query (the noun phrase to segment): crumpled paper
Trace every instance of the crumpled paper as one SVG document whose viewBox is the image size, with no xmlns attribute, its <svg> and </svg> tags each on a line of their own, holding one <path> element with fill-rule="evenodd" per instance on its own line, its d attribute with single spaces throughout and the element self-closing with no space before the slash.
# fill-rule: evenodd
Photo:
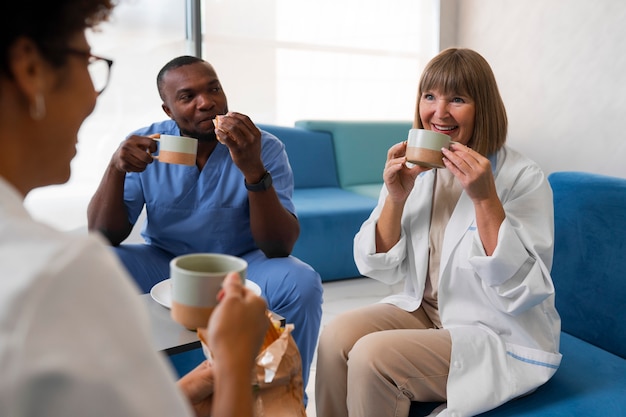
<svg viewBox="0 0 626 417">
<path fill-rule="evenodd" d="M 288 339 L 289 335 L 294 328 L 294 324 L 287 324 L 280 335 L 280 337 L 273 342 L 264 350 L 260 352 L 256 359 L 256 364 L 265 370 L 263 382 L 267 383 L 271 383 L 276 375 L 279 366 L 288 346 Z"/>
<path fill-rule="evenodd" d="M 255 393 L 255 406 L 254 413 L 255 417 L 306 417 L 303 397 L 304 391 L 302 376 L 302 366 L 299 352 L 291 334 L 294 328 L 294 324 L 287 324 L 276 339 L 260 351 L 256 358 L 256 366 L 251 377 L 251 386 Z M 198 334 L 202 343 L 202 349 L 209 362 L 213 361 L 209 347 L 205 344 L 202 332 L 207 329 L 198 329 Z"/>
</svg>

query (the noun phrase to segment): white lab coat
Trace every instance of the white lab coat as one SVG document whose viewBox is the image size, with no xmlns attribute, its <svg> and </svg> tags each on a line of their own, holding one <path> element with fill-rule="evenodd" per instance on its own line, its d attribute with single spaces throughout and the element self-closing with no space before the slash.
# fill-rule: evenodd
<svg viewBox="0 0 626 417">
<path fill-rule="evenodd" d="M 497 246 L 492 256 L 486 256 L 476 228 L 474 207 L 466 192 L 462 193 L 446 228 L 442 251 L 439 282 L 439 310 L 443 326 L 450 331 L 452 342 L 451 363 L 447 389 L 447 408 L 438 415 L 459 417 L 476 415 L 532 390 L 544 383 L 556 372 L 561 360 L 559 352 L 560 319 L 554 305 L 554 288 L 549 272 L 552 264 L 554 233 L 552 192 L 545 176 L 536 164 L 506 146 L 492 159 L 497 191 L 507 215 L 499 230 Z M 375 253 L 375 226 L 388 191 L 383 186 L 378 205 L 355 237 L 354 254 L 357 267 L 363 275 L 391 284 L 404 280 L 404 292 L 381 300 L 412 312 L 420 306 L 427 275 L 429 246 L 429 230 L 434 174 L 432 170 L 419 176 L 406 203 L 403 215 L 401 237 L 398 243 L 386 253 Z"/>
<path fill-rule="evenodd" d="M 0 417 L 44 416 L 51 417 L 89 416 L 192 416 L 191 406 L 176 385 L 173 369 L 152 345 L 150 321 L 137 289 L 109 247 L 105 246 L 103 240 L 94 236 L 65 234 L 34 221 L 22 205 L 22 196 L 0 176 L 0 376 Z"/>
</svg>

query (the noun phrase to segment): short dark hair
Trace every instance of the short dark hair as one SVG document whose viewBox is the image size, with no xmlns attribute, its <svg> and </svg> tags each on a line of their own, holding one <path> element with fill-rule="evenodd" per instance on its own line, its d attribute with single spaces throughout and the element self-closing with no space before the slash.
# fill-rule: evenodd
<svg viewBox="0 0 626 417">
<path fill-rule="evenodd" d="M 162 90 L 163 88 L 163 79 L 166 73 L 170 70 L 175 69 L 180 67 L 197 63 L 202 62 L 207 62 L 202 59 L 194 56 L 184 55 L 175 58 L 166 63 L 161 69 L 157 75 L 156 81 L 159 94 L 162 100 L 165 101 L 164 95 Z"/>
<path fill-rule="evenodd" d="M 67 53 L 64 49 L 72 36 L 88 28 L 92 28 L 107 20 L 118 0 L 30 0 L 8 1 L 0 1 L 0 46 L 1 50 L 0 61 L 0 75 L 12 76 L 9 66 L 9 50 L 16 40 L 22 37 L 32 40 L 37 46 L 44 57 L 53 65 L 60 67 L 66 63 Z"/>
<path fill-rule="evenodd" d="M 440 53 L 428 63 L 422 75 L 419 85 L 414 126 L 420 128 L 424 128 L 419 113 L 420 98 L 425 91 L 438 90 L 446 94 L 461 94 L 469 96 L 475 103 L 476 108 L 474 130 L 468 146 L 483 155 L 488 156 L 501 148 L 505 144 L 508 126 L 507 114 L 492 69 L 484 58 L 478 53 L 472 50 L 463 48 L 448 48 Z"/>
</svg>

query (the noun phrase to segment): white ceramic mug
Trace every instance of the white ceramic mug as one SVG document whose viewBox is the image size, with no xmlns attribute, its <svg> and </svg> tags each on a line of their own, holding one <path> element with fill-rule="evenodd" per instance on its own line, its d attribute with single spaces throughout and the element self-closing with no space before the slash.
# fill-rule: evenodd
<svg viewBox="0 0 626 417">
<path fill-rule="evenodd" d="M 161 134 L 159 138 L 154 138 L 155 141 L 159 142 L 159 155 L 153 155 L 153 157 L 161 162 L 192 166 L 196 165 L 196 160 L 198 140 L 194 138 Z"/>
<path fill-rule="evenodd" d="M 200 327 L 206 327 L 210 316 L 217 303 L 217 295 L 221 288 L 223 280 L 229 272 L 237 272 L 241 278 L 243 284 L 245 285 L 247 263 L 244 259 L 230 255 L 210 253 L 196 253 L 176 257 L 170 263 L 170 271 L 172 283 L 172 292 L 171 315 L 173 320 L 191 330 L 195 330 Z"/>
<path fill-rule="evenodd" d="M 406 154 L 407 161 L 422 166 L 433 168 L 444 168 L 443 155 L 441 151 L 442 148 L 448 148 L 452 142 L 450 136 L 434 131 L 422 129 L 410 129 L 408 134 Z"/>
</svg>

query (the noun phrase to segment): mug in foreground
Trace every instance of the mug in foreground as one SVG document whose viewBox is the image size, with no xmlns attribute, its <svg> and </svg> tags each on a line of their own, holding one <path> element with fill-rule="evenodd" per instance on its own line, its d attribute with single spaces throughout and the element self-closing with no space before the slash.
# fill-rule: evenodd
<svg viewBox="0 0 626 417">
<path fill-rule="evenodd" d="M 244 285 L 246 276 L 247 263 L 244 259 L 231 255 L 208 253 L 197 253 L 176 257 L 170 263 L 170 270 L 172 282 L 172 294 L 171 315 L 174 320 L 188 329 L 193 330 L 207 326 L 210 315 L 217 304 L 217 296 L 224 279 L 229 272 L 237 272 Z"/>
</svg>

